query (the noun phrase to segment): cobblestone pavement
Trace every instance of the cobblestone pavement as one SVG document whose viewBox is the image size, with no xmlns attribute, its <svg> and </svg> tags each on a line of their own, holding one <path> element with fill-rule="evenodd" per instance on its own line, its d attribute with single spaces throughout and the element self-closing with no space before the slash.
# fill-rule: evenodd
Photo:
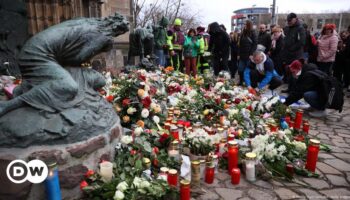
<svg viewBox="0 0 350 200">
<path fill-rule="evenodd" d="M 323 119 L 319 119 L 311 118 L 306 114 L 305 118 L 309 120 L 310 124 L 310 135 L 320 139 L 320 142 L 331 145 L 332 153 L 320 152 L 316 172 L 320 174 L 320 178 L 305 178 L 300 176 L 296 176 L 296 183 L 287 182 L 272 180 L 268 181 L 258 180 L 252 184 L 246 181 L 244 175 L 241 176 L 240 184 L 236 186 L 232 185 L 228 174 L 224 172 L 220 172 L 216 175 L 214 183 L 210 185 L 202 183 L 202 188 L 206 193 L 192 199 L 201 200 L 233 200 L 237 199 L 242 200 L 254 199 L 258 200 L 279 199 L 350 199 L 350 98 L 345 98 L 345 102 L 343 112 L 339 113 L 336 111 L 329 110 L 327 118 Z"/>
</svg>

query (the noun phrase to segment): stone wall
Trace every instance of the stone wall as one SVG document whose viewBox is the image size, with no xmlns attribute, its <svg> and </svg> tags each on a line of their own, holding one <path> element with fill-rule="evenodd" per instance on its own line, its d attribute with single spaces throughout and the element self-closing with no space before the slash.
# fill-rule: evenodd
<svg viewBox="0 0 350 200">
<path fill-rule="evenodd" d="M 96 171 L 98 164 L 101 160 L 113 160 L 115 153 L 115 147 L 124 131 L 118 122 L 110 131 L 97 136 L 85 141 L 71 144 L 46 146 L 33 146 L 24 149 L 20 148 L 8 148 L 0 149 L 0 171 L 5 172 L 7 166 L 12 160 L 19 159 L 27 161 L 34 159 L 39 159 L 45 161 L 49 161 L 53 160 L 57 162 L 59 171 L 59 177 L 62 196 L 62 199 L 78 199 L 82 194 L 79 187 L 80 183 L 88 169 L 92 169 Z M 10 182 L 7 178 L 6 173 L 0 173 L 0 199 L 13 200 L 25 199 L 32 200 L 42 200 L 46 199 L 45 192 L 45 187 L 43 183 L 39 184 L 31 184 L 28 182 L 21 184 L 15 184 Z"/>
</svg>

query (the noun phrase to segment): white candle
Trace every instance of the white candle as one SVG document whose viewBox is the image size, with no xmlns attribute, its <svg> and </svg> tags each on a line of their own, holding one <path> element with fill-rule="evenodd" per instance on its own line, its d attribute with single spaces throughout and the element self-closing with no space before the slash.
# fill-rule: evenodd
<svg viewBox="0 0 350 200">
<path fill-rule="evenodd" d="M 254 181 L 256 180 L 255 175 L 255 164 L 252 162 L 250 162 L 246 164 L 246 177 L 248 181 Z"/>
<path fill-rule="evenodd" d="M 100 164 L 100 174 L 104 182 L 110 182 L 112 180 L 113 174 L 113 163 L 106 161 L 101 163 Z"/>
</svg>

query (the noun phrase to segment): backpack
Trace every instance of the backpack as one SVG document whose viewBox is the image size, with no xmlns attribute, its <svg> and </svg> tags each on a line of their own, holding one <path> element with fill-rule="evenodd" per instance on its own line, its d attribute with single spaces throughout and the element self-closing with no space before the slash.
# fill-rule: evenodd
<svg viewBox="0 0 350 200">
<path fill-rule="evenodd" d="M 327 75 L 327 74 L 319 70 L 313 70 L 315 71 L 310 71 L 310 72 L 318 77 L 322 84 L 322 88 L 321 89 L 324 93 L 327 98 L 326 104 L 326 108 L 338 110 L 340 112 L 342 112 L 344 101 L 344 95 L 341 84 L 335 77 Z"/>
</svg>

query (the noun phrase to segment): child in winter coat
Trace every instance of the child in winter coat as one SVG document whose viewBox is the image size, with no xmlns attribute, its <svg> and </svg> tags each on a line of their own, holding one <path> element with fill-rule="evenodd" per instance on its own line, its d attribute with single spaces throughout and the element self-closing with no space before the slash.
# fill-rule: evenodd
<svg viewBox="0 0 350 200">
<path fill-rule="evenodd" d="M 185 37 L 184 48 L 184 54 L 185 60 L 184 58 L 185 66 L 185 71 L 187 75 L 191 75 L 191 71 L 194 78 L 197 74 L 197 66 L 196 59 L 198 54 L 199 46 L 200 46 L 198 38 L 197 38 L 195 29 L 193 29 L 191 28 L 188 32 L 187 36 Z"/>
</svg>

